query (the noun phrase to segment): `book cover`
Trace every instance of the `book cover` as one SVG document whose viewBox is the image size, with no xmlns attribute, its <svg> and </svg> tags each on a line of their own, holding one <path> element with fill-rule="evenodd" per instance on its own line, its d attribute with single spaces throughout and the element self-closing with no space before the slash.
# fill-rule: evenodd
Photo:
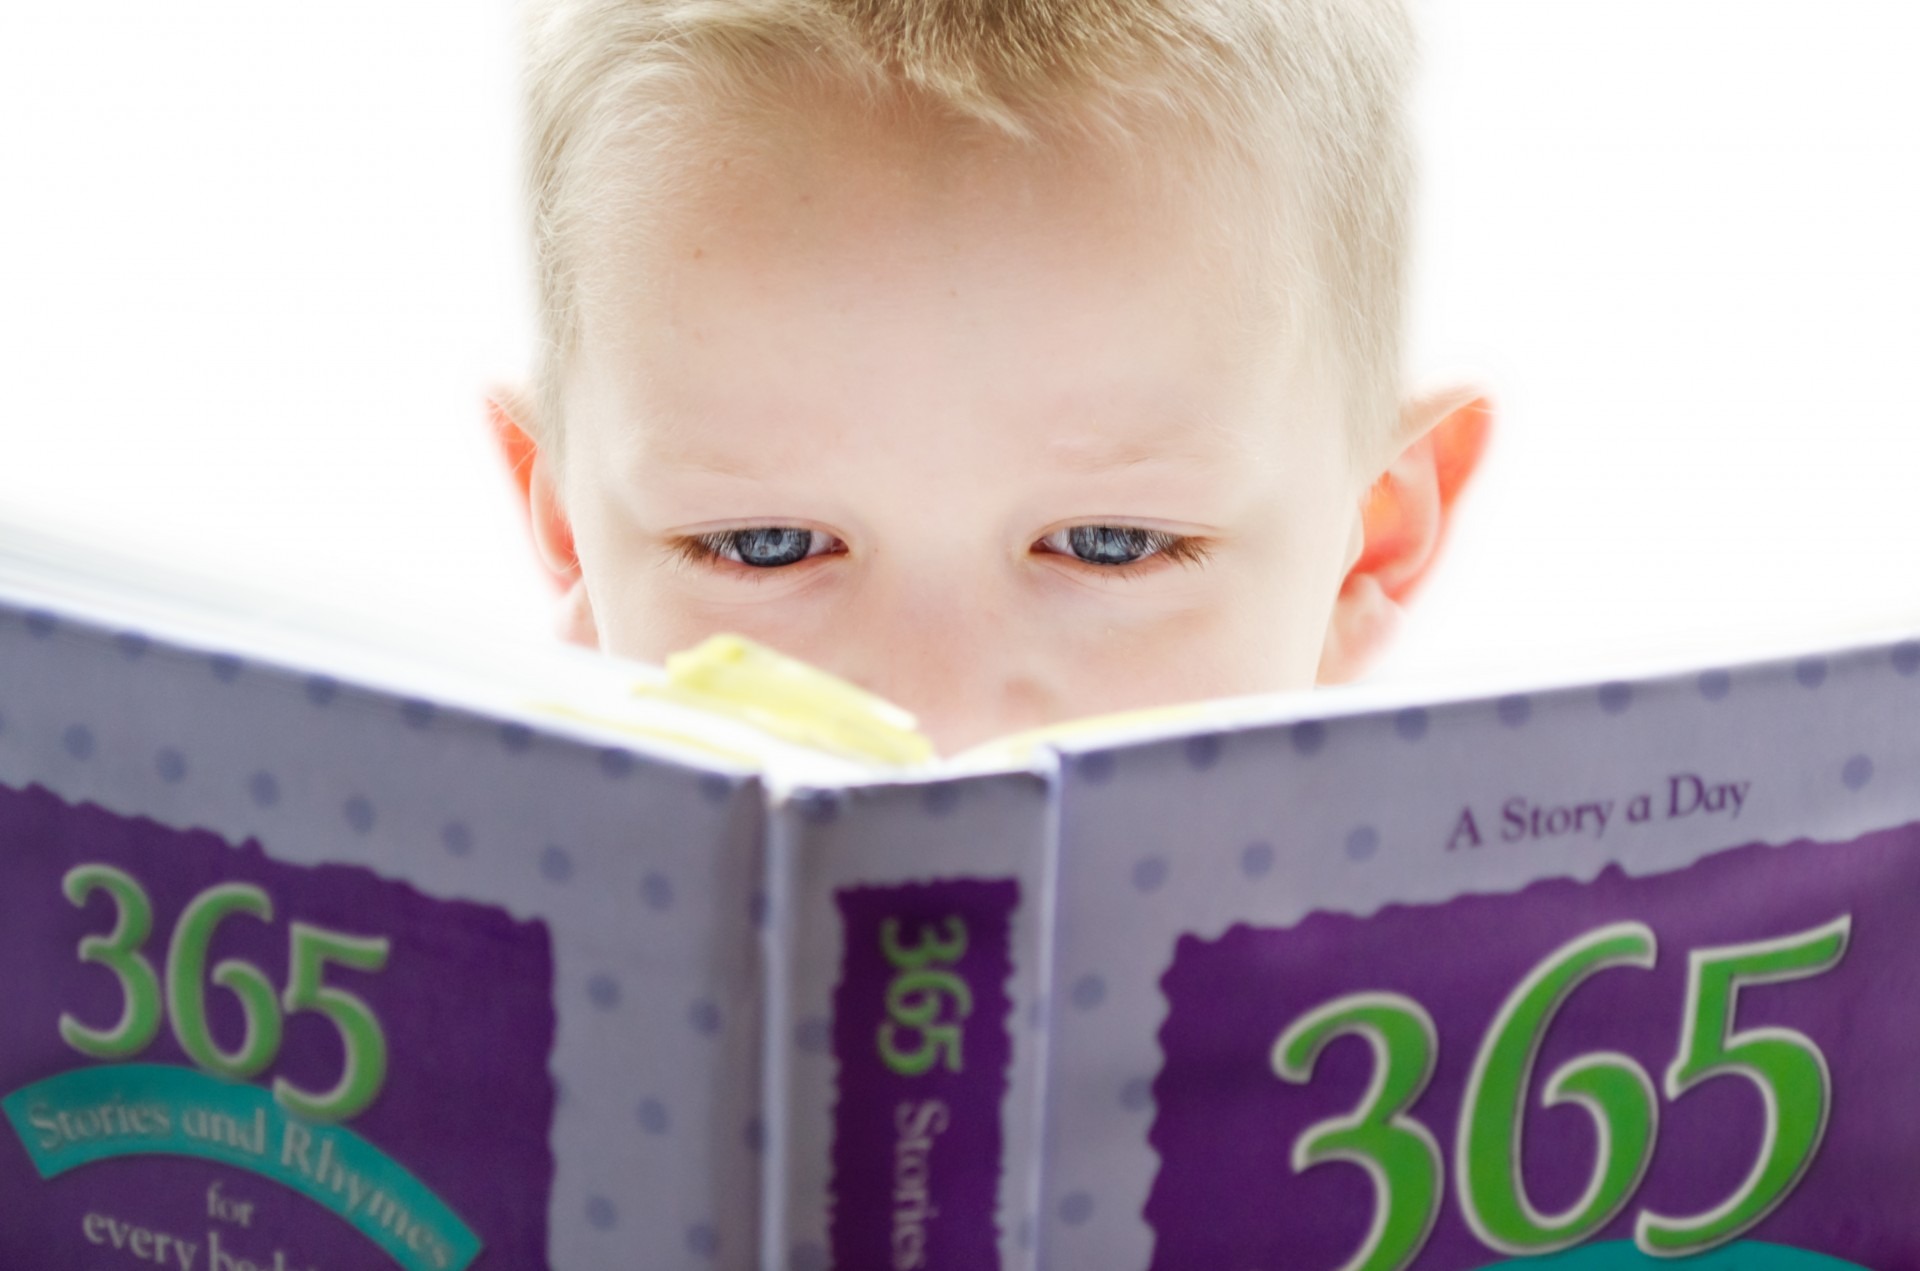
<svg viewBox="0 0 1920 1271">
<path fill-rule="evenodd" d="M 752 773 L 718 762 L 699 767 L 516 718 L 487 716 L 334 678 L 0 601 L 0 1005 L 0 1265 L 43 1268 L 151 1265 L 254 1268 L 622 1266 L 643 1249 L 650 1265 L 742 1265 L 751 1257 L 760 1199 L 762 966 L 756 932 L 766 798 Z"/>
<path fill-rule="evenodd" d="M 612 662 L 477 666 L 201 614 L 159 593 L 21 569 L 0 571 L 0 1266 L 301 1269 L 350 1267 L 1185 1268 L 1765 1267 L 1920 1267 L 1920 1078 L 1913 1074 L 1920 895 L 1920 641 L 1903 639 L 1579 685 L 1416 698 L 1368 690 L 1253 700 L 1064 731 L 963 760 L 883 765 L 822 757 L 698 704 L 634 705 L 631 669 Z"/>
<path fill-rule="evenodd" d="M 1527 1258 L 1555 1267 L 1634 1266 L 1696 1256 L 1704 1267 L 1920 1266 L 1920 1085 L 1907 1058 L 1920 1040 L 1914 997 L 1920 890 L 1920 643 L 1904 641 L 1798 658 L 1550 691 L 1325 714 L 1312 699 L 1268 725 L 1169 736 L 1132 746 L 1065 745 L 1044 1198 L 1044 1266 L 1472 1268 Z"/>
</svg>

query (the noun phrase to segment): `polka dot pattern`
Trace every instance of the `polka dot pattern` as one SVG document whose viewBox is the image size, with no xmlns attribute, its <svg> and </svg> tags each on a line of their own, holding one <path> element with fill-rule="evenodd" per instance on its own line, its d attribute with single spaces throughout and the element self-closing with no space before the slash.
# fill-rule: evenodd
<svg viewBox="0 0 1920 1271">
<path fill-rule="evenodd" d="M 830 1050 L 832 1035 L 831 1025 L 826 1018 L 815 1016 L 801 1020 L 796 1026 L 794 1033 L 794 1045 L 802 1053 L 810 1055 L 824 1055 Z"/>
<path fill-rule="evenodd" d="M 1183 753 L 1186 764 L 1196 771 L 1205 771 L 1217 765 L 1222 750 L 1223 740 L 1220 736 L 1210 734 L 1189 738 L 1184 744 Z"/>
<path fill-rule="evenodd" d="M 594 1006 L 602 1011 L 616 1009 L 621 1002 L 622 994 L 620 984 L 613 976 L 603 973 L 598 973 L 589 977 L 586 986 L 587 997 Z"/>
<path fill-rule="evenodd" d="M 281 798 L 280 786 L 277 779 L 271 772 L 257 771 L 248 778 L 247 785 L 248 796 L 256 806 L 264 809 L 276 806 Z"/>
<path fill-rule="evenodd" d="M 1897 674 L 1910 678 L 1920 675 L 1920 640 L 1903 642 L 1895 646 L 1891 655 L 1891 662 Z"/>
<path fill-rule="evenodd" d="M 1794 678 L 1798 684 L 1807 689 L 1819 689 L 1825 682 L 1828 675 L 1828 662 L 1822 657 L 1805 657 L 1796 662 L 1794 668 Z"/>
<path fill-rule="evenodd" d="M 957 782 L 946 782 L 928 786 L 921 794 L 921 806 L 929 816 L 940 818 L 950 815 L 958 806 L 961 795 L 961 784 Z"/>
<path fill-rule="evenodd" d="M 1356 862 L 1364 862 L 1371 859 L 1377 852 L 1380 841 L 1378 833 L 1374 827 L 1366 825 L 1355 827 L 1348 835 L 1344 845 L 1344 853 L 1349 860 Z"/>
<path fill-rule="evenodd" d="M 1429 716 L 1425 709 L 1418 707 L 1408 707 L 1396 713 L 1394 717 L 1394 731 L 1401 740 L 1411 743 L 1416 743 L 1424 739 L 1429 729 Z"/>
<path fill-rule="evenodd" d="M 1611 681 L 1601 685 L 1597 692 L 1597 699 L 1601 710 L 1606 714 L 1616 716 L 1623 714 L 1631 707 L 1634 695 L 1633 686 L 1621 681 Z"/>
<path fill-rule="evenodd" d="M 463 821 L 450 821 L 443 826 L 441 832 L 441 843 L 448 853 L 457 857 L 466 857 L 471 853 L 473 846 L 473 835 L 469 826 Z"/>
<path fill-rule="evenodd" d="M 1152 1102 L 1151 1080 L 1143 1077 L 1137 1077 L 1127 1081 L 1121 1089 L 1119 1097 L 1120 1107 L 1129 1112 L 1139 1112 L 1148 1108 Z"/>
<path fill-rule="evenodd" d="M 670 1117 L 666 1107 L 658 1098 L 649 1098 L 642 1101 L 637 1110 L 637 1121 L 642 1130 L 649 1135 L 658 1136 L 666 1134 L 670 1128 Z"/>
<path fill-rule="evenodd" d="M 1239 864 L 1242 874 L 1251 879 L 1264 878 L 1270 871 L 1275 861 L 1275 852 L 1272 845 L 1264 841 L 1257 841 L 1247 844 L 1241 851 Z"/>
<path fill-rule="evenodd" d="M 501 747 L 509 753 L 517 754 L 526 752 L 532 746 L 533 732 L 529 726 L 518 722 L 510 722 L 499 725 L 497 734 Z"/>
<path fill-rule="evenodd" d="M 715 1228 L 708 1224 L 701 1223 L 690 1226 L 687 1231 L 686 1241 L 689 1251 L 699 1258 L 710 1259 L 717 1255 L 720 1245 L 719 1236 Z"/>
<path fill-rule="evenodd" d="M 416 731 L 422 731 L 430 728 L 434 721 L 437 711 L 433 703 L 422 699 L 407 699 L 401 703 L 400 710 L 401 719 L 405 726 Z"/>
<path fill-rule="evenodd" d="M 357 835 L 364 837 L 371 833 L 375 825 L 376 815 L 371 801 L 363 795 L 353 795 L 342 804 L 342 815 L 350 829 Z"/>
<path fill-rule="evenodd" d="M 674 890 L 671 880 L 660 872 L 650 872 L 642 880 L 640 890 L 642 901 L 649 908 L 659 913 L 671 909 L 674 903 Z"/>
<path fill-rule="evenodd" d="M 710 999 L 702 998 L 691 1004 L 688 1014 L 688 1022 L 696 1032 L 709 1037 L 718 1034 L 722 1026 L 722 1016 L 718 1005 Z"/>
<path fill-rule="evenodd" d="M 802 791 L 794 797 L 793 805 L 803 821 L 812 825 L 825 825 L 835 820 L 839 812 L 839 799 L 835 792 L 822 790 Z"/>
<path fill-rule="evenodd" d="M 601 751 L 598 761 L 601 772 L 610 780 L 623 780 L 630 776 L 634 770 L 635 760 L 632 752 L 619 748 L 608 748 Z"/>
<path fill-rule="evenodd" d="M 1117 763 L 1115 756 L 1111 752 L 1099 751 L 1081 755 L 1074 762 L 1073 769 L 1080 780 L 1090 785 L 1100 786 L 1108 784 L 1115 774 Z"/>
<path fill-rule="evenodd" d="M 71 758 L 78 761 L 85 761 L 92 758 L 96 749 L 96 741 L 91 730 L 84 725 L 75 724 L 68 727 L 62 735 L 62 747 Z"/>
<path fill-rule="evenodd" d="M 333 702 L 338 692 L 337 682 L 327 675 L 314 675 L 306 679 L 303 688 L 307 700 L 316 707 L 327 707 Z"/>
<path fill-rule="evenodd" d="M 184 756 L 177 749 L 164 748 L 155 753 L 155 774 L 166 784 L 178 784 L 187 776 L 187 764 Z"/>
<path fill-rule="evenodd" d="M 1063 1197 L 1059 1204 L 1058 1211 L 1061 1221 L 1070 1226 L 1080 1227 L 1092 1218 L 1095 1208 L 1093 1198 L 1086 1191 L 1075 1191 Z"/>
<path fill-rule="evenodd" d="M 1731 692 L 1732 680 L 1730 673 L 1724 670 L 1715 669 L 1706 671 L 1700 674 L 1696 684 L 1699 695 L 1708 702 L 1718 702 L 1724 700 Z"/>
<path fill-rule="evenodd" d="M 1169 869 L 1167 859 L 1159 856 L 1150 856 L 1137 861 L 1132 869 L 1131 882 L 1136 891 L 1148 894 L 1158 891 L 1167 880 Z"/>
<path fill-rule="evenodd" d="M 1500 697 L 1496 703 L 1496 717 L 1502 725 L 1508 728 L 1518 728 L 1524 726 L 1530 721 L 1533 711 L 1533 704 L 1531 698 L 1523 694 L 1513 694 Z"/>
<path fill-rule="evenodd" d="M 1294 751 L 1303 756 L 1317 755 L 1326 745 L 1328 728 L 1322 721 L 1306 721 L 1294 725 L 1289 735 Z"/>
<path fill-rule="evenodd" d="M 1863 754 L 1857 754 L 1850 757 L 1842 767 L 1842 782 L 1848 790 L 1857 792 L 1863 789 L 1872 781 L 1874 774 L 1874 765 L 1871 758 Z"/>
<path fill-rule="evenodd" d="M 241 659 L 230 654 L 216 654 L 209 658 L 208 662 L 210 673 L 216 681 L 226 684 L 231 684 L 240 676 L 243 666 Z"/>
<path fill-rule="evenodd" d="M 571 853 L 561 845 L 551 844 L 542 849 L 538 863 L 539 873 L 550 882 L 561 883 L 569 881 L 574 874 L 574 863 Z"/>
<path fill-rule="evenodd" d="M 1107 986 L 1105 980 L 1098 974 L 1089 973 L 1082 976 L 1074 982 L 1069 991 L 1069 1000 L 1076 1009 L 1083 1011 L 1089 1011 L 1099 1007 L 1107 998 Z"/>
<path fill-rule="evenodd" d="M 584 1211 L 586 1220 L 590 1227 L 602 1231 L 612 1230 L 618 1223 L 617 1210 L 613 1202 L 604 1196 L 595 1195 L 588 1198 Z"/>
</svg>

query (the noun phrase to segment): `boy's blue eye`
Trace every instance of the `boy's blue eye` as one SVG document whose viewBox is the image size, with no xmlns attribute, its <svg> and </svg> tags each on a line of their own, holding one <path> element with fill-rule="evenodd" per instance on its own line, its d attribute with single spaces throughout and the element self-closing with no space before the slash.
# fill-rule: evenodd
<svg viewBox="0 0 1920 1271">
<path fill-rule="evenodd" d="M 1072 557 L 1084 563 L 1105 566 L 1121 566 L 1133 564 L 1167 549 L 1176 541 L 1176 536 L 1160 531 L 1134 527 L 1095 525 L 1082 525 L 1055 532 L 1042 540 L 1042 545 L 1052 552 Z"/>
<path fill-rule="evenodd" d="M 1192 563 L 1205 560 L 1209 549 L 1205 540 L 1150 528 L 1099 524 L 1075 526 L 1055 531 L 1037 542 L 1036 550 L 1069 558 L 1090 566 L 1119 569 L 1154 559 Z M 757 570 L 774 570 L 798 564 L 812 558 L 846 551 L 838 539 L 825 532 L 792 526 L 770 525 L 712 532 L 679 540 L 680 548 L 690 560 L 735 564 Z"/>
<path fill-rule="evenodd" d="M 696 541 L 705 552 L 723 560 L 755 568 L 770 569 L 791 565 L 831 550 L 836 542 L 831 536 L 815 531 L 796 527 L 768 526 L 700 535 Z"/>
<path fill-rule="evenodd" d="M 807 556 L 813 537 L 812 531 L 782 527 L 736 531 L 729 535 L 729 544 L 742 563 L 757 567 L 775 567 L 795 563 Z"/>
</svg>

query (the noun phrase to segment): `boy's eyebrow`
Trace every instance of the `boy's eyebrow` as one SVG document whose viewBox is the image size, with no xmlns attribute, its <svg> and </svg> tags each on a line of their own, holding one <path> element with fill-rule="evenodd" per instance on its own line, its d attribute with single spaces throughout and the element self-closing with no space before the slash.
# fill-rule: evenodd
<svg viewBox="0 0 1920 1271">
<path fill-rule="evenodd" d="M 1228 457 L 1230 451 L 1224 448 L 1193 445 L 1192 429 L 1186 429 L 1181 437 L 1112 437 L 1098 436 L 1060 439 L 1045 448 L 1049 457 L 1057 467 L 1090 476 L 1155 463 L 1206 461 Z"/>
<path fill-rule="evenodd" d="M 1221 424 L 1204 411 L 1163 414 L 1134 426 L 1070 432 L 1051 441 L 1045 448 L 1047 456 L 1057 467 L 1091 475 L 1153 463 L 1226 461 L 1244 457 L 1249 449 L 1245 435 Z"/>
<path fill-rule="evenodd" d="M 748 454 L 700 450 L 689 447 L 647 446 L 644 458 L 648 467 L 661 466 L 672 467 L 688 472 L 738 479 L 756 478 L 763 475 L 771 465 Z"/>
<path fill-rule="evenodd" d="M 1141 434 L 1117 436 L 1093 434 L 1055 439 L 1041 449 L 1048 466 L 1083 475 L 1099 475 L 1149 464 L 1185 464 L 1232 460 L 1247 449 L 1228 430 L 1204 428 L 1190 424 Z M 781 458 L 688 444 L 656 443 L 647 446 L 646 462 L 650 466 L 667 466 L 694 473 L 737 479 L 755 479 L 786 468 Z M 1206 445 L 1202 440 L 1207 434 L 1232 444 Z"/>
<path fill-rule="evenodd" d="M 1196 401 L 1190 393 L 1146 391 L 1119 407 L 1110 402 L 1064 401 L 1053 408 L 1054 419 L 1072 419 L 1072 423 L 1034 447 L 1036 460 L 1051 468 L 1086 475 L 1098 475 L 1148 464 L 1230 462 L 1250 459 L 1257 446 L 1245 432 L 1223 423 L 1216 404 Z M 647 465 L 727 478 L 751 479 L 786 470 L 791 460 L 780 447 L 715 445 L 713 431 L 686 417 L 653 415 L 650 427 L 629 433 L 642 439 L 639 457 Z M 779 412 L 771 409 L 760 418 L 775 419 Z"/>
</svg>

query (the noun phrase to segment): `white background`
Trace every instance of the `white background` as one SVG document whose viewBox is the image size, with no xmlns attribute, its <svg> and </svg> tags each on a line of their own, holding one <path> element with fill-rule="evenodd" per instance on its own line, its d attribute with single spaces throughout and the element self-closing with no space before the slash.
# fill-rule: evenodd
<svg viewBox="0 0 1920 1271">
<path fill-rule="evenodd" d="M 1432 586 L 1419 598 L 1385 679 L 1487 670 L 1560 676 L 1631 653 L 1697 651 L 1920 623 L 1920 438 L 1911 371 L 1920 323 L 1920 9 L 1902 4 L 1620 0 L 1600 5 L 1511 0 L 1414 0 L 1426 47 L 1417 108 L 1424 161 L 1409 368 L 1417 380 L 1472 375 L 1494 388 L 1502 409 L 1497 441 Z M 538 634 L 549 605 L 486 438 L 480 398 L 486 383 L 523 374 L 531 328 L 518 196 L 512 20 L 504 0 L 339 0 L 325 5 L 97 2 L 0 5 L 0 518 L 69 526 L 215 570 L 468 630 Z"/>
</svg>

